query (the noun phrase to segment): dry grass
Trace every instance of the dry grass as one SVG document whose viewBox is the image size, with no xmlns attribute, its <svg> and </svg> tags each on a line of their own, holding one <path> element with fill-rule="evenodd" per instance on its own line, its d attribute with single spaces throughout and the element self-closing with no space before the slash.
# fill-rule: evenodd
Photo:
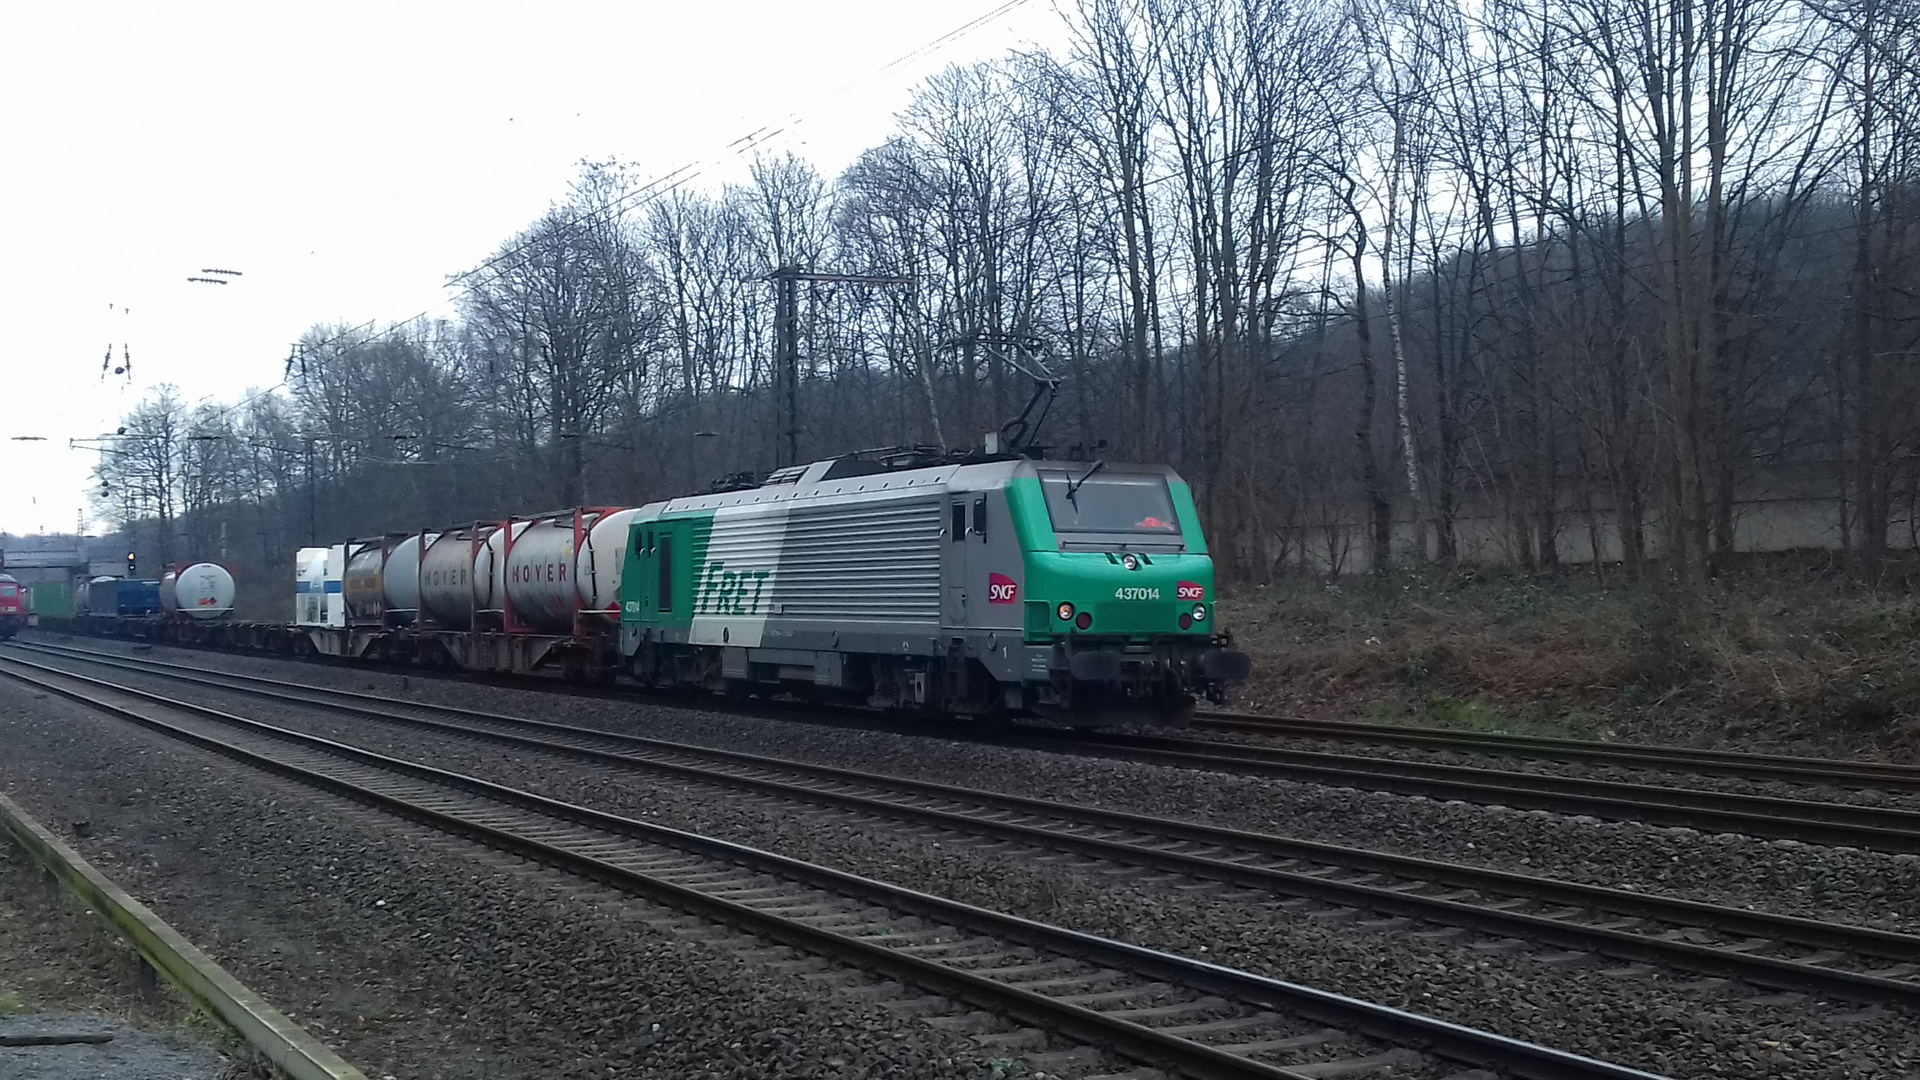
<svg viewBox="0 0 1920 1080">
<path fill-rule="evenodd" d="M 1900 579 L 1870 589 L 1813 565 L 1781 559 L 1729 573 L 1706 598 L 1686 604 L 1667 586 L 1602 587 L 1589 576 L 1555 578 L 1502 575 L 1401 575 L 1335 582 L 1295 580 L 1235 591 L 1223 604 L 1223 622 L 1255 660 L 1255 673 L 1235 704 L 1259 711 L 1810 754 L 1864 756 L 1920 763 L 1920 603 Z"/>
</svg>

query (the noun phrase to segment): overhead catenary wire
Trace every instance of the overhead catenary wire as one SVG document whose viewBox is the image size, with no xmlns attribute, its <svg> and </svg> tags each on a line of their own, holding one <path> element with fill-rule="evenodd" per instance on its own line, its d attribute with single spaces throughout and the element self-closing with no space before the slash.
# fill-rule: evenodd
<svg viewBox="0 0 1920 1080">
<path fill-rule="evenodd" d="M 587 221 L 599 216 L 611 220 L 631 210 L 662 198 L 703 175 L 712 166 L 753 152 L 771 139 L 809 118 L 796 112 L 781 121 L 763 125 L 728 143 L 721 153 L 708 160 L 687 163 L 657 177 L 610 204 L 582 216 Z M 933 53 L 1025 5 L 1030 0 L 1007 0 L 993 9 L 842 85 L 828 97 L 836 98 L 903 65 Z M 525 253 L 531 241 L 510 244 L 473 267 L 450 276 L 446 287 L 460 287 L 468 295 L 477 288 L 467 283 L 479 275 Z M 288 377 L 202 419 L 203 423 L 219 419 L 288 386 Z M 295 346 L 311 350 L 327 347 L 380 322 L 374 318 L 320 341 Z M 388 325 L 403 325 L 420 320 L 446 305 L 445 300 L 404 319 L 390 320 Z M 203 269 L 202 274 L 241 274 L 237 271 Z M 221 279 L 195 279 L 227 284 Z"/>
</svg>

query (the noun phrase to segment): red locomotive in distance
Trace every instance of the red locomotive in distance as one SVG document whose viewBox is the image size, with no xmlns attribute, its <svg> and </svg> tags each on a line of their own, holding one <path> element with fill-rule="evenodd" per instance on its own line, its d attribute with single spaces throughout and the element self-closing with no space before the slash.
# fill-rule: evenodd
<svg viewBox="0 0 1920 1080">
<path fill-rule="evenodd" d="M 28 589 L 10 575 L 0 572 L 0 640 L 9 639 L 27 625 L 28 607 Z"/>
</svg>

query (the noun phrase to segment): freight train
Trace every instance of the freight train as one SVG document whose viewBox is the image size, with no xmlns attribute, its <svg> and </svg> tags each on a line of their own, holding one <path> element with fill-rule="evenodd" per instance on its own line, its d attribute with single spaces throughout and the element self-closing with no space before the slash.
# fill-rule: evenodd
<svg viewBox="0 0 1920 1080">
<path fill-rule="evenodd" d="M 165 615 L 112 620 L 113 631 L 181 641 L 491 672 L 557 671 L 575 680 L 608 680 L 618 673 L 649 687 L 703 690 L 739 697 L 782 695 L 938 717 L 1040 716 L 1077 726 L 1184 722 L 1199 697 L 1218 702 L 1251 665 L 1216 626 L 1213 570 L 1189 487 L 1168 467 L 1009 458 L 965 461 L 893 452 L 849 455 L 777 471 L 761 482 L 633 508 L 596 507 L 355 540 L 298 552 L 292 625 L 232 622 L 232 578 L 212 563 L 187 567 L 159 587 Z M 109 624 L 96 616 L 68 622 L 100 628 Z"/>
</svg>

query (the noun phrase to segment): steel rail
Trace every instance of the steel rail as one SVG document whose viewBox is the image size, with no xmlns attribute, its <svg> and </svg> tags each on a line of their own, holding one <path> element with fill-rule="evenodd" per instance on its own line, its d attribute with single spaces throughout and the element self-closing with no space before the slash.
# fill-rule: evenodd
<svg viewBox="0 0 1920 1080">
<path fill-rule="evenodd" d="M 1664 897 L 1546 878 L 989 792 L 437 704 L 406 702 L 403 707 L 548 736 L 543 738 L 414 716 L 361 702 L 392 703 L 380 696 L 145 660 L 90 658 L 93 663 L 154 677 L 358 715 L 378 720 L 747 790 L 780 798 L 816 802 L 1181 874 L 1605 955 L 1744 980 L 1772 988 L 1920 1006 L 1920 983 L 1906 977 L 1920 969 L 1920 936 Z M 1356 871 L 1574 907 L 1580 913 L 1614 915 L 1889 960 L 1896 966 L 1880 972 L 1859 972 L 1751 952 L 1752 940 L 1729 948 L 1574 920 L 1574 913 L 1550 915 L 1515 911 L 1486 900 L 1477 902 L 1244 862 L 1247 855 L 1284 862 L 1306 860 Z M 1218 849 L 1193 853 L 857 794 L 845 787 L 886 790 L 939 805 L 973 804 L 990 811 L 1069 822 L 1074 826 Z M 784 772 L 843 787 L 839 791 L 775 780 L 764 774 Z M 673 761 L 674 756 L 715 762 L 748 774 Z"/>
<path fill-rule="evenodd" d="M 1920 811 L 1588 779 L 1456 765 L 1299 750 L 1226 741 L 1099 731 L 1068 734 L 1056 728 L 1016 726 L 1000 731 L 981 733 L 940 732 L 945 737 L 1013 747 L 1286 779 L 1342 787 L 1649 824 L 1906 854 L 1920 853 Z M 628 694 L 592 695 L 605 700 L 629 700 Z M 30 648 L 49 648 L 35 643 L 18 643 Z"/>
<path fill-rule="evenodd" d="M 1286 779 L 1333 786 L 1642 823 L 1898 853 L 1920 853 L 1920 812 L 1577 778 L 1354 755 L 1342 755 L 1227 742 L 1090 731 L 1071 738 L 1054 729 L 1018 727 L 985 739 L 996 745 Z"/>
<path fill-rule="evenodd" d="M 1661 1080 L 1645 1072 L 1230 968 L 1028 920 L 741 845 L 587 808 L 73 672 L 65 672 L 9 656 L 0 665 L 0 674 L 298 782 L 376 805 L 424 823 L 646 895 L 786 943 L 887 974 L 975 1005 L 1199 1079 L 1302 1080 L 1300 1074 L 883 945 L 775 914 L 616 864 L 608 856 L 583 853 L 445 808 L 436 808 L 211 736 L 6 667 L 18 666 L 130 696 L 346 761 L 557 821 L 748 866 L 820 889 L 1007 940 L 1232 999 L 1251 1008 L 1308 1019 L 1468 1065 L 1493 1068 L 1527 1080 Z"/>
<path fill-rule="evenodd" d="M 1920 793 L 1920 767 L 1886 762 L 1762 754 L 1639 743 L 1617 743 L 1512 733 L 1465 731 L 1426 726 L 1400 725 L 1204 710 L 1195 713 L 1193 726 L 1214 730 L 1393 745 L 1677 771 L 1740 778 Z"/>
</svg>

